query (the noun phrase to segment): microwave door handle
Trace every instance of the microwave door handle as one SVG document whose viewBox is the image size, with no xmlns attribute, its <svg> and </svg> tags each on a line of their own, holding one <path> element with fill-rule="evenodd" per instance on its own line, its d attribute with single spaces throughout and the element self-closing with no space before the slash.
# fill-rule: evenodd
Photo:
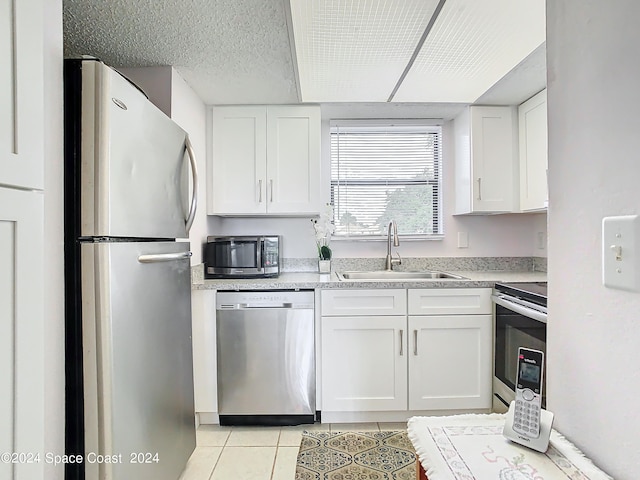
<svg viewBox="0 0 640 480">
<path fill-rule="evenodd" d="M 543 323 L 547 323 L 547 315 L 543 313 L 538 311 L 515 303 L 496 295 L 492 295 L 492 298 L 495 303 L 524 316 L 534 319 Z"/>
<path fill-rule="evenodd" d="M 256 238 L 256 267 L 257 271 L 261 272 L 262 270 L 262 259 L 263 253 L 262 251 L 264 247 L 264 243 L 262 239 L 258 238 L 257 240 Z"/>
</svg>

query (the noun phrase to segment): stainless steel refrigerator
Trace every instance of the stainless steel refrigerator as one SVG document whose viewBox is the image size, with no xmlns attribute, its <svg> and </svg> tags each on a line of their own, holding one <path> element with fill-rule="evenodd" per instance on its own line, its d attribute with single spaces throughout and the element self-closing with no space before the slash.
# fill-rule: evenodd
<svg viewBox="0 0 640 480">
<path fill-rule="evenodd" d="M 190 246 L 186 237 L 195 213 L 196 184 L 195 162 L 187 134 L 147 99 L 143 92 L 120 74 L 96 59 L 65 60 L 65 251 L 66 329 L 66 454 L 83 455 L 83 462 L 66 464 L 65 479 L 177 480 L 195 446 L 195 428 L 191 331 Z M 189 195 L 190 171 L 193 175 L 193 194 Z"/>
</svg>

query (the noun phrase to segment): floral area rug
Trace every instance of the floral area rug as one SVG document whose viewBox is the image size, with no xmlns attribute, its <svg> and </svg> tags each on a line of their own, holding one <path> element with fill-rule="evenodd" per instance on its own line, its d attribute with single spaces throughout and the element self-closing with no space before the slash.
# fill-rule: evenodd
<svg viewBox="0 0 640 480">
<path fill-rule="evenodd" d="M 416 480 L 416 458 L 415 451 L 405 431 L 359 432 L 336 432 L 304 431 L 297 459 L 295 480 Z"/>
</svg>

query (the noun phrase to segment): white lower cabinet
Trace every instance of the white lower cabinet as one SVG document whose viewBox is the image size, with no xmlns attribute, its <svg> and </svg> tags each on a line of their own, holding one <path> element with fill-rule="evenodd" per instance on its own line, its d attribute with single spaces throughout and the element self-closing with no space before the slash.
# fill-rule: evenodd
<svg viewBox="0 0 640 480">
<path fill-rule="evenodd" d="M 322 409 L 330 411 L 359 411 L 404 410 L 407 404 L 406 336 L 406 316 L 371 316 L 349 317 L 336 316 L 322 318 L 322 336 L 323 354 Z"/>
<path fill-rule="evenodd" d="M 492 339 L 490 289 L 381 289 L 377 290 L 323 290 L 322 295 L 322 351 L 322 411 L 327 412 L 360 412 L 446 410 L 475 410 L 491 408 L 491 373 Z M 447 314 L 426 315 L 430 303 L 438 313 L 446 310 Z M 380 314 L 376 315 L 376 303 Z"/>
<path fill-rule="evenodd" d="M 411 340 L 409 360 L 409 393 L 408 398 L 409 410 L 485 409 L 491 407 L 491 374 L 492 338 L 491 315 L 451 315 L 449 316 L 409 316 L 408 321 Z"/>
</svg>

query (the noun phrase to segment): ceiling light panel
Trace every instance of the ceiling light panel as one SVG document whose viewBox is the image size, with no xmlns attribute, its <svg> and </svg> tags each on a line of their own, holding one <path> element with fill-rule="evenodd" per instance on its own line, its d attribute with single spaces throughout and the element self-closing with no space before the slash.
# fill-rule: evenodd
<svg viewBox="0 0 640 480">
<path fill-rule="evenodd" d="M 455 102 L 472 103 L 545 41 L 545 0 L 447 0 L 412 67 L 397 92 L 393 100 L 397 102 Z"/>
<path fill-rule="evenodd" d="M 386 101 L 410 59 L 437 5 L 438 0 L 290 0 L 293 29 L 302 102 L 333 102 Z"/>
</svg>

